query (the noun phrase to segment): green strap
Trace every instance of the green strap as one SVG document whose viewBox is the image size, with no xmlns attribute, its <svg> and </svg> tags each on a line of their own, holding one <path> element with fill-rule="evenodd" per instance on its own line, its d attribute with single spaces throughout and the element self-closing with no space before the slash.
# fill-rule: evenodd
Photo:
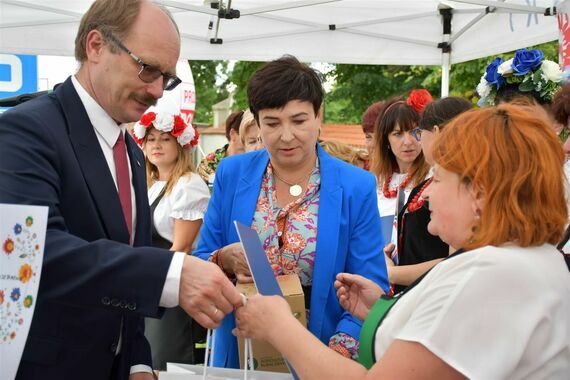
<svg viewBox="0 0 570 380">
<path fill-rule="evenodd" d="M 418 278 L 402 292 L 395 297 L 390 297 L 383 295 L 378 299 L 370 311 L 362 327 L 359 342 L 359 362 L 368 369 L 372 367 L 376 361 L 375 359 L 374 344 L 376 332 L 386 316 L 395 303 L 404 295 L 413 288 L 431 271 L 433 267 Z M 458 249 L 456 252 L 443 259 L 443 261 L 459 255 L 466 251 L 463 249 Z"/>
<path fill-rule="evenodd" d="M 360 363 L 368 369 L 372 367 L 376 361 L 374 356 L 374 347 L 375 335 L 377 330 L 385 316 L 398 299 L 382 295 L 376 302 L 370 311 L 362 327 L 359 342 L 359 354 L 358 359 Z"/>
</svg>

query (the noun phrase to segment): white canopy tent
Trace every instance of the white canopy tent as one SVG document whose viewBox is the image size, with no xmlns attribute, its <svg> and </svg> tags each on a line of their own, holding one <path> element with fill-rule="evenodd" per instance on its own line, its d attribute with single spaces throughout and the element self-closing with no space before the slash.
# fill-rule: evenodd
<svg viewBox="0 0 570 380">
<path fill-rule="evenodd" d="M 285 54 L 291 54 L 306 62 L 420 65 L 443 65 L 442 97 L 448 94 L 449 68 L 452 64 L 558 39 L 558 30 L 555 7 L 560 1 L 528 0 L 494 1 L 478 0 L 447 1 L 443 0 L 402 0 L 398 1 L 370 0 L 179 0 L 175 1 L 158 1 L 171 10 L 180 28 L 182 41 L 182 57 L 190 59 L 271 60 Z M 87 10 L 92 0 L 0 0 L 0 53 L 59 55 L 73 55 L 74 38 L 81 15 Z"/>
</svg>

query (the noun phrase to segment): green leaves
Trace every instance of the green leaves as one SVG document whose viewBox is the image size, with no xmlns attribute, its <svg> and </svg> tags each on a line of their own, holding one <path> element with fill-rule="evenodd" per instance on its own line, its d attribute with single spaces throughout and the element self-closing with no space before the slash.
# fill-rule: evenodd
<svg viewBox="0 0 570 380">
<path fill-rule="evenodd" d="M 386 99 L 390 97 L 406 95 L 411 89 L 424 87 L 436 97 L 440 94 L 441 66 L 408 66 L 337 64 L 329 65 L 330 70 L 324 73 L 325 87 L 327 91 L 324 106 L 326 123 L 347 123 L 360 124 L 362 114 L 368 106 L 377 101 Z M 251 76 L 264 62 L 239 61 L 234 64 L 227 61 L 190 61 L 196 87 L 197 103 L 195 122 L 212 122 L 211 106 L 229 96 L 228 85 L 235 88 L 234 99 L 234 109 L 247 109 L 247 82 Z M 450 76 L 450 95 L 466 97 L 476 104 L 477 99 L 475 89 L 487 65 L 496 57 L 494 56 L 452 65 Z M 544 52 L 545 58 L 556 61 L 558 56 L 558 42 L 554 41 L 529 48 L 538 48 Z M 508 83 L 522 83 L 523 77 L 513 75 L 506 78 Z M 532 81 L 543 81 L 538 71 L 529 83 L 523 83 L 524 88 L 530 88 Z M 544 81 L 540 91 L 548 94 L 552 93 L 552 89 Z M 505 59 L 511 58 L 514 52 L 499 55 Z"/>
<path fill-rule="evenodd" d="M 534 90 L 534 85 L 530 79 L 529 78 L 531 77 L 527 77 L 519 86 L 519 90 L 525 92 L 529 92 Z"/>
<path fill-rule="evenodd" d="M 194 122 L 207 123 L 213 124 L 213 119 L 212 106 L 226 98 L 229 94 L 226 88 L 228 80 L 224 75 L 227 71 L 228 61 L 204 61 L 194 60 L 189 62 L 193 75 L 196 91 L 196 106 Z"/>
</svg>

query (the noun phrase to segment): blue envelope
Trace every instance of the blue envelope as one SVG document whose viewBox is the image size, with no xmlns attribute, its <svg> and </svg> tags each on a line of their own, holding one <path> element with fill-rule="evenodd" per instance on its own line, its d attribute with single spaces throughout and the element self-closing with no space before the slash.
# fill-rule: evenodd
<svg viewBox="0 0 570 380">
<path fill-rule="evenodd" d="M 266 296 L 276 295 L 283 296 L 282 292 L 279 286 L 256 231 L 244 225 L 237 221 L 234 221 L 235 226 L 245 254 L 246 260 L 250 269 L 255 285 L 259 294 Z"/>
<path fill-rule="evenodd" d="M 283 297 L 283 294 L 276 279 L 273 271 L 265 253 L 257 232 L 237 221 L 233 221 L 235 226 L 249 267 L 256 287 L 259 294 L 267 296 L 277 295 Z M 294 379 L 299 378 L 290 363 L 285 361 Z"/>
</svg>

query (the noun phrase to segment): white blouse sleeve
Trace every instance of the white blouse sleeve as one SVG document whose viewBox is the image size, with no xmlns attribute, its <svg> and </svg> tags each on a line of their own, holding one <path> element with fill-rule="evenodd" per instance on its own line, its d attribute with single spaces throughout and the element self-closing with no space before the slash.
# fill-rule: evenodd
<svg viewBox="0 0 570 380">
<path fill-rule="evenodd" d="M 174 187 L 170 195 L 171 203 L 171 211 L 169 215 L 171 218 L 191 221 L 203 219 L 210 197 L 209 189 L 202 179 L 195 172 L 190 175 L 182 177 Z"/>
</svg>

